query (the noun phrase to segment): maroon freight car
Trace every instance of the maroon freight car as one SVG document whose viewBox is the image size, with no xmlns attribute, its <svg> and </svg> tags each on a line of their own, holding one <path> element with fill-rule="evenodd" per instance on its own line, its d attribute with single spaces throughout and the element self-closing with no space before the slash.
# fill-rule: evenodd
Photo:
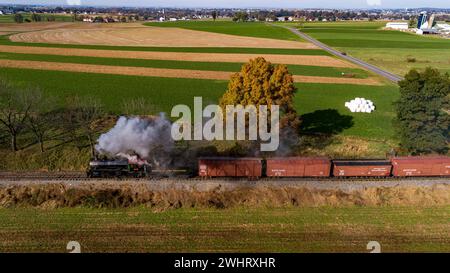
<svg viewBox="0 0 450 273">
<path fill-rule="evenodd" d="M 398 157 L 392 158 L 393 171 L 393 175 L 398 177 L 411 176 L 450 176 L 450 157 L 444 156 L 427 156 L 423 157 L 417 156 L 419 157 Z"/>
<path fill-rule="evenodd" d="M 331 163 L 330 159 L 325 157 L 280 157 L 276 158 L 266 158 L 266 173 L 268 177 L 327 177 L 330 175 Z"/>
<path fill-rule="evenodd" d="M 262 176 L 262 158 L 244 158 L 222 157 L 205 157 L 203 158 L 199 158 L 199 176 L 204 177 L 248 177 L 257 178 Z"/>
<path fill-rule="evenodd" d="M 333 160 L 333 175 L 336 177 L 371 177 L 369 176 L 379 177 L 390 176 L 392 168 L 391 162 L 387 160 Z"/>
</svg>

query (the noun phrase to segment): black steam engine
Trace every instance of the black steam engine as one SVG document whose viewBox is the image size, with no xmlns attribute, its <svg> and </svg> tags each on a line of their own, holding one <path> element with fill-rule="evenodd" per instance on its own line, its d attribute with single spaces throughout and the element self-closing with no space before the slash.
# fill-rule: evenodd
<svg viewBox="0 0 450 273">
<path fill-rule="evenodd" d="M 96 159 L 89 162 L 89 168 L 87 172 L 87 176 L 91 178 L 101 178 L 112 177 L 116 178 L 125 177 L 140 178 L 149 177 L 151 173 L 151 165 L 145 161 L 133 162 L 127 159 L 119 159 L 107 160 L 109 159 L 101 160 Z"/>
</svg>

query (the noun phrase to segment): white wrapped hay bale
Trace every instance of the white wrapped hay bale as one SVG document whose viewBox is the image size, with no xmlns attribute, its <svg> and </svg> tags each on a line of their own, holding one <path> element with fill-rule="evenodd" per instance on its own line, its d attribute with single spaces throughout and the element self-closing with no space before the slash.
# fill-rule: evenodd
<svg viewBox="0 0 450 273">
<path fill-rule="evenodd" d="M 371 100 L 368 100 L 364 98 L 360 98 L 358 97 L 354 99 L 350 101 L 349 101 L 344 104 L 346 108 L 348 108 L 351 112 L 355 112 L 370 113 L 374 111 L 375 110 L 375 106 Z"/>
</svg>

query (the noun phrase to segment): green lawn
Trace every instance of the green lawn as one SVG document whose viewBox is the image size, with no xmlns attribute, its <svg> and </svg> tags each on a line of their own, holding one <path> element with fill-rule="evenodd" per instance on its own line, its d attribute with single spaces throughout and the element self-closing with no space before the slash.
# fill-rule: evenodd
<svg viewBox="0 0 450 273">
<path fill-rule="evenodd" d="M 385 25 L 385 22 L 338 22 L 334 23 L 308 23 L 300 30 L 324 43 L 370 63 L 381 67 L 399 75 L 403 75 L 412 68 L 418 69 L 422 69 L 428 66 L 435 67 L 444 72 L 450 72 L 450 40 L 427 36 L 420 36 L 413 34 L 396 31 L 382 30 L 381 27 Z"/>
<path fill-rule="evenodd" d="M 297 207 L 275 208 L 195 209 L 179 209 L 155 213 L 151 209 L 140 207 L 128 209 L 92 209 L 88 208 L 40 209 L 24 208 L 0 209 L 0 252 L 67 252 L 66 246 L 69 241 L 78 241 L 81 245 L 81 252 L 368 252 L 366 246 L 369 241 L 379 241 L 382 252 L 450 252 L 449 206 L 423 208 L 419 207 L 354 207 L 337 207 L 303 208 Z"/>
<path fill-rule="evenodd" d="M 174 105 L 179 104 L 192 105 L 194 96 L 202 96 L 205 104 L 216 103 L 227 87 L 227 81 L 222 81 L 191 79 L 181 79 L 114 75 L 35 70 L 3 68 L 0 72 L 0 76 L 10 79 L 11 81 L 38 86 L 47 93 L 63 98 L 74 95 L 98 97 L 104 104 L 106 109 L 113 113 L 119 113 L 122 102 L 134 98 L 142 97 L 155 106 L 159 110 L 169 113 Z M 352 125 L 338 132 L 344 135 L 350 135 L 373 139 L 390 139 L 393 133 L 391 118 L 393 117 L 392 102 L 397 96 L 398 92 L 396 86 L 365 86 L 341 84 L 315 84 L 299 83 L 295 104 L 300 114 L 314 113 L 319 110 L 336 109 L 340 115 L 333 115 L 331 120 L 344 118 L 348 115 L 352 117 Z M 344 107 L 344 102 L 356 97 L 363 97 L 373 100 L 378 109 L 372 114 L 362 113 L 352 113 Z M 313 122 L 324 112 L 316 113 L 307 117 Z"/>
<path fill-rule="evenodd" d="M 73 56 L 44 55 L 40 54 L 24 54 L 16 53 L 0 52 L 0 59 L 41 61 L 71 63 L 104 65 L 121 66 L 144 67 L 175 69 L 188 69 L 199 70 L 222 71 L 236 72 L 240 70 L 242 63 L 216 62 L 202 62 L 182 61 L 160 60 L 133 59 L 127 58 L 107 58 L 95 57 Z M 368 72 L 362 69 L 346 68 L 323 67 L 296 65 L 288 65 L 289 71 L 295 75 L 317 76 L 338 77 L 342 77 L 342 72 L 354 74 L 356 78 L 368 78 Z"/>
<path fill-rule="evenodd" d="M 260 22 L 243 22 L 221 21 L 178 21 L 176 22 L 170 22 L 144 23 L 148 26 L 163 27 L 174 27 L 188 29 L 192 30 L 203 31 L 226 34 L 243 36 L 278 39 L 283 40 L 302 41 L 302 39 L 288 30 L 286 29 L 273 26 Z"/>
</svg>

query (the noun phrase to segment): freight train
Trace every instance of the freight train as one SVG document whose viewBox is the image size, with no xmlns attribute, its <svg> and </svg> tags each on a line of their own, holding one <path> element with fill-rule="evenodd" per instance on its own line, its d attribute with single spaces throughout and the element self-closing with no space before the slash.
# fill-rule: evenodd
<svg viewBox="0 0 450 273">
<path fill-rule="evenodd" d="M 330 159 L 326 157 L 274 157 L 265 159 L 257 157 L 204 157 L 198 158 L 198 176 L 205 178 L 223 177 L 234 178 L 240 177 L 254 179 L 265 177 L 273 178 L 290 177 L 339 177 L 343 178 L 360 177 L 431 177 L 435 176 L 450 177 L 450 157 L 444 156 L 426 156 L 424 157 L 393 157 L 389 159 L 368 159 L 352 160 Z M 90 162 L 88 177 L 134 177 L 139 178 L 151 176 L 152 172 L 151 165 L 145 161 L 121 159 L 113 160 L 94 160 Z"/>
<path fill-rule="evenodd" d="M 426 157 L 394 157 L 388 160 L 332 160 L 326 157 L 297 157 L 259 158 L 245 158 L 211 157 L 199 158 L 199 177 L 245 177 L 249 178 L 272 177 L 392 177 L 407 177 L 411 176 L 424 177 L 435 176 L 450 177 L 450 157 L 442 156 L 428 156 Z"/>
</svg>

